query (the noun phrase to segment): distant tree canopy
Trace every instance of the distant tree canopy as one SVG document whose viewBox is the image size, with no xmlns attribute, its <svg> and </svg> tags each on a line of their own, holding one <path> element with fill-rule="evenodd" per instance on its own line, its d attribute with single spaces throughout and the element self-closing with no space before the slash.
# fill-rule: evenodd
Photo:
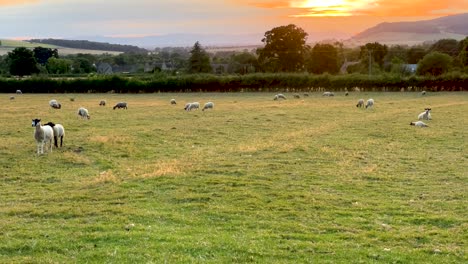
<svg viewBox="0 0 468 264">
<path fill-rule="evenodd" d="M 63 74 L 70 73 L 72 68 L 72 61 L 67 59 L 59 59 L 55 57 L 50 57 L 47 62 L 46 67 L 48 73 L 53 74 Z"/>
<path fill-rule="evenodd" d="M 384 62 L 384 58 L 386 55 L 388 51 L 388 47 L 377 42 L 373 42 L 375 43 L 368 43 L 365 45 L 360 47 L 360 57 L 364 64 L 364 60 L 368 60 L 369 56 L 371 56 L 372 60 L 376 62 L 380 67 L 382 67 Z"/>
<path fill-rule="evenodd" d="M 277 27 L 265 33 L 265 37 L 261 40 L 266 45 L 256 51 L 259 57 L 259 63 L 263 65 L 264 70 L 276 72 L 287 72 L 302 71 L 304 68 L 304 59 L 308 46 L 306 45 L 306 41 L 308 34 L 301 28 L 291 23 L 290 25 Z"/>
<path fill-rule="evenodd" d="M 96 42 L 84 40 L 75 40 L 53 39 L 32 39 L 28 42 L 40 43 L 54 45 L 64 47 L 80 49 L 97 50 L 109 51 L 124 52 L 148 53 L 148 50 L 140 48 L 136 46 L 128 45 L 112 44 L 100 42 Z"/>
<path fill-rule="evenodd" d="M 468 38 L 467 36 L 464 40 L 460 41 L 460 52 L 458 56 L 458 58 L 460 61 L 463 67 L 468 67 Z"/>
<path fill-rule="evenodd" d="M 212 68 L 210 62 L 210 57 L 202 47 L 198 41 L 194 44 L 194 45 L 191 51 L 190 50 L 191 55 L 188 62 L 188 73 L 208 73 L 212 72 Z"/>
<path fill-rule="evenodd" d="M 410 64 L 417 64 L 427 53 L 427 51 L 423 48 L 418 46 L 414 46 L 414 47 L 409 48 L 407 52 L 407 62 Z"/>
<path fill-rule="evenodd" d="M 8 53 L 8 60 L 9 70 L 10 74 L 15 75 L 22 76 L 34 74 L 40 72 L 37 66 L 37 62 L 32 51 L 24 47 L 19 47 Z"/>
<path fill-rule="evenodd" d="M 49 58 L 53 57 L 58 58 L 58 50 L 56 49 L 46 48 L 42 47 L 38 46 L 40 47 L 35 47 L 33 50 L 34 56 L 39 64 L 44 65 L 46 64 Z"/>
<path fill-rule="evenodd" d="M 313 48 L 311 52 L 310 57 L 307 64 L 307 71 L 317 74 L 321 74 L 327 72 L 331 74 L 335 74 L 339 71 L 338 58 L 338 52 L 335 46 L 328 44 L 316 44 Z"/>
<path fill-rule="evenodd" d="M 441 39 L 432 45 L 430 49 L 431 52 L 434 51 L 447 54 L 453 57 L 457 56 L 459 52 L 459 44 L 457 40 L 453 39 Z"/>
<path fill-rule="evenodd" d="M 453 61 L 453 58 L 447 54 L 435 51 L 424 56 L 424 57 L 418 64 L 417 73 L 420 75 L 430 75 L 437 76 L 442 74 L 448 72 L 450 68 Z"/>
</svg>

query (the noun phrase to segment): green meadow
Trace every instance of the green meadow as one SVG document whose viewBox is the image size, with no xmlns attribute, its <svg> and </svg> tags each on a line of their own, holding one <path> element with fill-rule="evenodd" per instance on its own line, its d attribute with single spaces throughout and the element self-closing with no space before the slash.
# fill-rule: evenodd
<svg viewBox="0 0 468 264">
<path fill-rule="evenodd" d="M 1 99 L 0 159 L 0 263 L 466 263 L 468 232 L 468 150 L 468 96 L 466 92 L 439 93 L 393 92 L 353 92 L 348 96 L 322 97 L 320 92 L 296 99 L 288 92 L 286 101 L 272 101 L 274 93 L 177 93 L 131 94 L 22 94 L 12 100 L 4 93 Z M 35 118 L 62 124 L 66 131 L 63 148 L 37 156 L 31 120 Z M 409 126 L 426 107 L 430 107 L 433 120 L 427 121 L 428 129 Z M 214 101 L 214 110 L 185 112 L 184 103 Z M 360 109 L 355 106 L 359 98 L 376 100 L 374 109 Z M 89 110 L 90 120 L 78 119 L 77 110 L 81 105 Z M 47 104 L 52 98 L 62 103 L 62 109 L 54 110 Z M 128 101 L 128 110 L 111 108 L 118 101 Z M 98 106 L 101 99 L 107 100 L 107 107 Z M 174 107 L 168 102 L 174 97 L 178 104 Z"/>
</svg>

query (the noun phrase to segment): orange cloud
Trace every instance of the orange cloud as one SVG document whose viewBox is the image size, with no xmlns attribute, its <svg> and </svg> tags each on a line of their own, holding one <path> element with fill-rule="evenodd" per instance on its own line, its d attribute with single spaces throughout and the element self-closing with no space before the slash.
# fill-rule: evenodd
<svg viewBox="0 0 468 264">
<path fill-rule="evenodd" d="M 40 1 L 38 0 L 0 0 L 0 6 L 4 6 L 19 5 L 25 4 L 36 3 Z"/>
<path fill-rule="evenodd" d="M 367 15 L 386 16 L 397 16 L 401 17 L 406 16 L 441 16 L 468 12 L 468 2 L 465 0 L 450 0 L 438 1 L 416 0 L 409 1 L 407 0 L 379 0 L 377 5 L 373 8 L 367 10 Z"/>
</svg>

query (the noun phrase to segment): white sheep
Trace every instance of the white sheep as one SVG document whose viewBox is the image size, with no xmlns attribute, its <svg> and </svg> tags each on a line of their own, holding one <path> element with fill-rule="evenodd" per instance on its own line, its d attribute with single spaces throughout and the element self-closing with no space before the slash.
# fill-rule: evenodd
<svg viewBox="0 0 468 264">
<path fill-rule="evenodd" d="M 52 141 L 54 133 L 52 127 L 48 126 L 42 126 L 40 122 L 42 120 L 38 119 L 33 119 L 32 122 L 32 126 L 35 127 L 34 136 L 35 139 L 37 144 L 37 154 L 43 154 L 44 152 L 44 145 L 46 145 L 48 141 L 50 145 L 50 152 L 52 152 Z"/>
<path fill-rule="evenodd" d="M 300 95 L 296 93 L 296 94 L 293 95 L 294 98 L 299 99 L 300 99 Z"/>
<path fill-rule="evenodd" d="M 214 107 L 214 103 L 212 102 L 209 102 L 205 103 L 205 104 L 202 110 L 203 111 L 207 109 L 213 109 Z"/>
<path fill-rule="evenodd" d="M 424 89 L 421 93 L 422 96 L 426 95 L 426 91 Z"/>
<path fill-rule="evenodd" d="M 127 103 L 125 102 L 120 102 L 116 104 L 113 108 L 115 110 L 116 108 L 121 109 L 119 108 L 128 109 L 127 107 Z"/>
<path fill-rule="evenodd" d="M 78 109 L 78 113 L 77 113 L 80 117 L 84 119 L 85 118 L 90 119 L 90 116 L 88 110 L 85 108 L 81 107 Z"/>
<path fill-rule="evenodd" d="M 106 100 L 101 100 L 99 104 L 99 106 L 105 106 L 106 104 Z"/>
<path fill-rule="evenodd" d="M 332 92 L 325 92 L 321 95 L 324 96 L 334 96 L 334 93 Z"/>
<path fill-rule="evenodd" d="M 428 125 L 421 121 L 417 121 L 415 122 L 411 122 L 410 125 L 420 127 L 428 127 Z"/>
<path fill-rule="evenodd" d="M 20 90 L 16 90 L 16 94 L 22 94 L 22 91 Z"/>
<path fill-rule="evenodd" d="M 418 116 L 418 120 L 431 120 L 432 118 L 430 113 L 431 109 L 432 108 L 425 108 L 425 111 L 419 114 Z"/>
<path fill-rule="evenodd" d="M 57 149 L 58 147 L 58 138 L 60 138 L 60 147 L 62 147 L 63 143 L 63 138 L 65 134 L 65 130 L 63 126 L 60 124 L 54 124 L 53 122 L 49 122 L 45 124 L 43 124 L 53 128 L 54 140 L 54 144 Z"/>
<path fill-rule="evenodd" d="M 189 111 L 193 110 L 194 108 L 195 110 L 199 109 L 200 105 L 199 102 L 193 102 L 191 103 L 187 103 L 184 108 L 184 110 Z"/>
<path fill-rule="evenodd" d="M 58 100 L 53 99 L 49 101 L 49 104 L 52 108 L 57 109 L 61 109 L 61 104 L 56 101 Z"/>
<path fill-rule="evenodd" d="M 345 93 L 345 96 L 348 96 L 349 94 L 347 90 Z"/>
<path fill-rule="evenodd" d="M 171 99 L 170 101 L 171 105 L 176 105 L 177 104 L 175 99 Z"/>
<path fill-rule="evenodd" d="M 373 108 L 374 104 L 374 100 L 372 99 L 368 99 L 365 106 L 366 110 L 368 108 Z"/>
<path fill-rule="evenodd" d="M 14 100 L 15 98 L 15 96 L 10 96 L 10 100 Z"/>
<path fill-rule="evenodd" d="M 357 104 L 356 107 L 364 107 L 364 99 L 359 99 Z"/>
<path fill-rule="evenodd" d="M 286 98 L 284 94 L 276 94 L 273 100 L 277 100 L 281 99 L 286 100 Z"/>
</svg>

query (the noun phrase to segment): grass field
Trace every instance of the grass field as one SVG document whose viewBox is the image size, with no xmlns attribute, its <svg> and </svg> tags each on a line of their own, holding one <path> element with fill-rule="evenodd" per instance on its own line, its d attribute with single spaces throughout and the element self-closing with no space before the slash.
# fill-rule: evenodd
<svg viewBox="0 0 468 264">
<path fill-rule="evenodd" d="M 10 101 L 7 94 L 2 95 L 0 158 L 0 263 L 9 263 L 247 263 L 465 263 L 468 237 L 467 189 L 468 183 L 467 169 L 468 93 L 430 93 L 424 97 L 417 93 L 352 93 L 348 96 L 322 97 L 319 93 L 304 98 L 273 101 L 273 93 L 109 94 L 23 94 Z M 63 148 L 41 156 L 37 156 L 31 123 L 33 118 L 64 124 L 66 131 Z M 427 122 L 430 128 L 417 128 L 409 125 L 425 107 L 431 107 L 433 120 Z M 189 101 L 215 102 L 215 110 L 184 112 L 183 105 Z M 358 109 L 354 106 L 359 98 L 375 98 L 375 110 Z M 88 121 L 78 119 L 76 111 L 81 106 L 87 107 L 92 118 Z M 112 105 L 120 101 L 128 102 L 129 110 L 112 110 Z M 50 109 L 49 99 L 56 99 L 63 105 L 61 110 Z M 98 107 L 100 99 L 107 99 L 108 107 Z M 169 104 L 171 97 L 178 101 L 177 107 Z"/>
</svg>

